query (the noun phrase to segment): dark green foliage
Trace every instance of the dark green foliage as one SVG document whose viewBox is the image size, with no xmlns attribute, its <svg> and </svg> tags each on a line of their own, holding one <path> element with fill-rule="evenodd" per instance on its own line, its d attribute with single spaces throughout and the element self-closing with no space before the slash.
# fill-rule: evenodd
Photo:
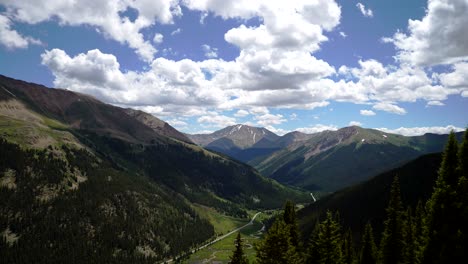
<svg viewBox="0 0 468 264">
<path fill-rule="evenodd" d="M 389 204 L 386 210 L 387 212 L 387 218 L 384 224 L 384 232 L 383 232 L 380 246 L 381 262 L 384 264 L 404 263 L 405 240 L 403 216 L 403 208 L 400 193 L 400 187 L 398 177 L 395 177 L 391 187 L 390 198 Z"/>
<path fill-rule="evenodd" d="M 441 154 L 430 154 L 419 158 L 401 167 L 376 176 L 370 180 L 361 184 L 342 190 L 322 198 L 297 212 L 299 228 L 303 235 L 302 241 L 306 241 L 310 235 L 318 219 L 323 218 L 327 210 L 339 211 L 344 228 L 352 230 L 355 241 L 358 241 L 364 232 L 364 228 L 368 220 L 371 221 L 375 232 L 376 240 L 380 240 L 380 234 L 383 230 L 383 223 L 386 218 L 386 209 L 389 199 L 389 193 L 388 189 L 392 182 L 395 175 L 399 175 L 401 190 L 402 200 L 405 205 L 415 207 L 419 200 L 425 201 L 430 197 L 437 178 L 437 173 L 441 160 Z"/>
<path fill-rule="evenodd" d="M 425 208 L 422 202 L 420 201 L 419 201 L 416 207 L 415 215 L 413 219 L 414 223 L 415 240 L 416 250 L 416 257 L 419 263 L 421 261 L 427 232 L 426 223 L 426 213 Z"/>
<path fill-rule="evenodd" d="M 317 232 L 311 239 L 309 247 L 310 247 L 309 252 L 307 263 L 330 264 L 339 263 L 343 263 L 342 252 L 341 248 L 342 242 L 341 228 L 339 224 L 333 217 L 331 212 L 327 212 L 326 219 L 318 225 Z"/>
<path fill-rule="evenodd" d="M 435 188 L 431 198 L 427 204 L 428 209 L 427 226 L 427 238 L 426 245 L 423 256 L 423 263 L 455 263 L 461 259 L 466 259 L 468 253 L 466 250 L 466 232 L 466 222 L 461 222 L 466 215 L 463 211 L 462 207 L 466 206 L 463 200 L 466 199 L 466 192 L 462 193 L 466 183 L 464 177 L 460 177 L 460 173 L 463 169 L 463 164 L 465 160 L 459 158 L 463 155 L 463 151 L 458 152 L 458 145 L 453 132 L 452 132 L 446 147 Z M 461 146 L 464 147 L 465 140 Z"/>
<path fill-rule="evenodd" d="M 156 185 L 144 177 L 113 169 L 104 160 L 100 161 L 84 149 L 74 149 L 64 146 L 60 148 L 54 147 L 42 150 L 26 150 L 0 139 L 0 178 L 6 172 L 14 176 L 15 188 L 0 188 L 0 231 L 8 230 L 19 237 L 18 241 L 7 243 L 3 238 L 0 242 L 0 261 L 4 263 L 151 263 L 180 253 L 211 237 L 214 233 L 213 227 L 205 220 L 200 219 L 179 195 L 168 189 Z M 80 175 L 86 177 L 86 181 L 79 183 L 77 190 L 72 188 Z M 143 254 L 144 248 L 150 249 L 148 257 Z"/>
<path fill-rule="evenodd" d="M 373 231 L 372 227 L 370 223 L 367 223 L 364 230 L 364 235 L 363 233 L 361 244 L 362 242 L 359 259 L 359 264 L 373 264 L 377 263 L 377 256 L 378 254 L 374 239 Z"/>
<path fill-rule="evenodd" d="M 228 263 L 233 264 L 248 264 L 248 261 L 245 255 L 244 256 L 243 245 L 242 240 L 240 232 L 237 235 L 235 242 L 235 251 L 234 249 L 233 254 L 230 258 L 232 260 Z"/>
<path fill-rule="evenodd" d="M 415 218 L 412 214 L 411 208 L 408 208 L 405 214 L 405 223 L 404 227 L 405 227 L 404 233 L 405 237 L 405 243 L 406 247 L 404 249 L 404 255 L 405 263 L 410 264 L 415 264 L 419 263 L 419 252 L 418 248 L 419 244 Z"/>
<path fill-rule="evenodd" d="M 351 230 L 349 228 L 345 233 L 343 237 L 342 250 L 343 260 L 343 264 L 352 264 L 356 262 L 356 257 L 354 249 L 352 234 Z"/>
<path fill-rule="evenodd" d="M 439 171 L 439 179 L 443 181 L 443 182 L 451 187 L 455 187 L 458 182 L 458 175 L 457 171 L 458 163 L 458 143 L 453 132 L 450 133 L 448 141 L 443 154 L 443 159 Z"/>
<path fill-rule="evenodd" d="M 296 217 L 295 206 L 291 201 L 287 201 L 284 207 L 283 220 L 287 226 L 289 230 L 289 234 L 291 241 L 292 245 L 298 249 L 300 248 L 299 233 L 298 226 Z"/>
<path fill-rule="evenodd" d="M 208 156 L 202 151 L 194 151 L 183 144 L 172 142 L 171 145 L 158 144 L 141 147 L 118 139 L 103 136 L 83 131 L 80 134 L 85 134 L 90 145 L 100 153 L 118 164 L 124 164 L 125 168 L 131 169 L 143 174 L 185 196 L 191 201 L 216 208 L 220 211 L 232 216 L 247 217 L 246 211 L 241 207 L 254 208 L 279 208 L 287 198 L 301 200 L 309 199 L 304 193 L 290 189 L 280 185 L 273 180 L 264 178 L 249 166 L 220 156 Z M 222 197 L 224 201 L 212 195 Z M 258 201 L 252 198 L 257 197 Z"/>
<path fill-rule="evenodd" d="M 468 178 L 468 128 L 467 128 L 464 134 L 463 141 L 459 148 L 459 171 L 460 175 L 466 178 Z"/>
<path fill-rule="evenodd" d="M 285 222 L 281 219 L 277 219 L 273 224 L 268 231 L 264 239 L 255 246 L 257 253 L 256 257 L 259 264 L 280 264 L 301 263 L 301 257 L 297 254 L 296 249 L 292 244 L 289 235 L 289 229 Z"/>
<path fill-rule="evenodd" d="M 464 246 L 460 249 L 464 252 L 468 252 L 468 194 L 468 129 L 467 128 L 464 134 L 464 139 L 459 149 L 459 172 L 460 178 L 458 186 L 456 192 L 456 205 L 459 212 L 459 215 L 457 219 L 457 223 L 460 229 L 459 244 Z"/>
</svg>

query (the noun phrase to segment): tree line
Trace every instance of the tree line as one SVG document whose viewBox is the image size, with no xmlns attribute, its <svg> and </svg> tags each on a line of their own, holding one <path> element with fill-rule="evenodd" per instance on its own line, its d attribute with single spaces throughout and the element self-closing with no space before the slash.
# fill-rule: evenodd
<svg viewBox="0 0 468 264">
<path fill-rule="evenodd" d="M 380 241 L 375 240 L 372 225 L 368 221 L 358 244 L 353 240 L 351 229 L 343 230 L 338 212 L 333 213 L 328 211 L 324 219 L 316 225 L 308 241 L 304 243 L 300 240 L 300 233 L 295 213 L 295 205 L 291 202 L 286 202 L 283 212 L 274 222 L 265 235 L 262 241 L 256 244 L 256 263 L 263 264 L 294 264 L 298 263 L 317 264 L 421 264 L 444 263 L 463 263 L 467 261 L 468 247 L 468 128 L 463 136 L 463 142 L 459 145 L 453 132 L 450 135 L 443 154 L 443 159 L 438 172 L 438 177 L 432 195 L 425 203 L 420 201 L 415 208 L 405 207 L 401 200 L 399 179 L 396 175 L 390 189 L 390 197 L 386 211 L 387 215 Z M 230 263 L 235 264 L 245 264 L 249 263 L 243 252 L 241 237 L 238 233 Z"/>
</svg>

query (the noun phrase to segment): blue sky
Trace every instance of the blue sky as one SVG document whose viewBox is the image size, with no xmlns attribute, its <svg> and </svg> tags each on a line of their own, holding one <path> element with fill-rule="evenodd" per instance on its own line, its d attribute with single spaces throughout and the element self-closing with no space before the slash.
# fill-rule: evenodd
<svg viewBox="0 0 468 264">
<path fill-rule="evenodd" d="M 266 0 L 216 1 L 200 0 L 74 1 L 44 0 L 40 7 L 34 0 L 0 0 L 0 74 L 28 81 L 90 94 L 105 102 L 120 106 L 140 109 L 161 118 L 182 131 L 190 133 L 209 132 L 237 123 L 266 127 L 279 134 L 294 130 L 312 133 L 326 129 L 335 129 L 353 124 L 408 135 L 422 134 L 426 132 L 445 133 L 452 129 L 460 130 L 468 125 L 468 14 L 468 0 L 359 1 L 305 0 L 277 1 Z"/>
</svg>

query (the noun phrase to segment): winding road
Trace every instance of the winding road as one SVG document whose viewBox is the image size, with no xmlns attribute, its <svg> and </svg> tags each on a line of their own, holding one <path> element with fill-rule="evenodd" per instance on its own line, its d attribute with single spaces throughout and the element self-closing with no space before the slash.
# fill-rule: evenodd
<svg viewBox="0 0 468 264">
<path fill-rule="evenodd" d="M 237 232 L 250 225 L 253 225 L 253 223 L 255 219 L 261 212 L 257 212 L 248 223 L 238 228 L 237 228 L 226 234 L 216 238 L 215 240 L 208 242 L 208 243 L 197 248 L 192 250 L 191 253 L 192 254 L 199 250 L 200 250 L 213 244 L 219 241 L 224 239 L 232 234 Z M 171 263 L 175 260 L 171 259 L 170 259 L 163 262 L 161 263 Z"/>
<path fill-rule="evenodd" d="M 314 201 L 315 202 L 316 202 L 316 198 L 314 196 L 312 192 L 310 194 Z"/>
</svg>

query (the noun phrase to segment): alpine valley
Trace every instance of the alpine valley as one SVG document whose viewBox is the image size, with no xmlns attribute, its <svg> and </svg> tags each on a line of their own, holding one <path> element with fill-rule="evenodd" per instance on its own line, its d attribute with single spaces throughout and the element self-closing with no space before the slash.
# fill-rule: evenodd
<svg viewBox="0 0 468 264">
<path fill-rule="evenodd" d="M 155 262 L 174 257 L 215 236 L 215 229 L 208 219 L 197 213 L 197 208 L 211 208 L 220 214 L 240 218 L 248 218 L 247 210 L 280 208 L 286 199 L 302 202 L 310 200 L 309 196 L 304 192 L 284 186 L 271 179 L 263 177 L 254 168 L 225 156 L 211 152 L 194 144 L 185 136 L 166 123 L 144 112 L 121 108 L 103 103 L 89 96 L 60 89 L 55 89 L 0 76 L 0 225 L 2 236 L 0 251 L 1 263 L 66 263 L 70 259 L 85 263 Z"/>
<path fill-rule="evenodd" d="M 155 116 L 138 110 L 122 108 L 104 103 L 90 96 L 57 88 L 52 88 L 0 76 L 0 227 L 0 258 L 3 263 L 90 263 L 152 263 L 185 261 L 189 263 L 205 262 L 212 258 L 226 261 L 226 257 L 202 257 L 225 252 L 222 240 L 232 243 L 232 234 L 239 231 L 236 246 L 242 245 L 241 232 L 256 247 L 246 248 L 250 259 L 268 259 L 279 252 L 274 243 L 283 241 L 288 248 L 281 262 L 272 261 L 264 263 L 290 263 L 291 259 L 303 264 L 316 255 L 303 249 L 309 245 L 313 250 L 323 229 L 338 224 L 330 212 L 340 212 L 345 227 L 352 231 L 338 235 L 326 235 L 322 239 L 341 238 L 340 247 L 349 242 L 366 247 L 368 230 L 364 225 L 369 222 L 384 237 L 388 229 L 385 210 L 388 200 L 397 199 L 398 178 L 401 183 L 402 200 L 409 210 L 416 207 L 422 212 L 422 201 L 433 198 L 432 191 L 440 187 L 441 164 L 447 164 L 447 154 L 440 154 L 444 149 L 449 154 L 451 144 L 468 141 L 462 132 L 449 135 L 426 134 L 421 136 L 409 137 L 354 126 L 311 134 L 293 132 L 280 136 L 266 129 L 239 124 L 222 129 L 211 134 L 186 135 Z M 278 210 L 286 203 L 284 213 Z"/>
</svg>

